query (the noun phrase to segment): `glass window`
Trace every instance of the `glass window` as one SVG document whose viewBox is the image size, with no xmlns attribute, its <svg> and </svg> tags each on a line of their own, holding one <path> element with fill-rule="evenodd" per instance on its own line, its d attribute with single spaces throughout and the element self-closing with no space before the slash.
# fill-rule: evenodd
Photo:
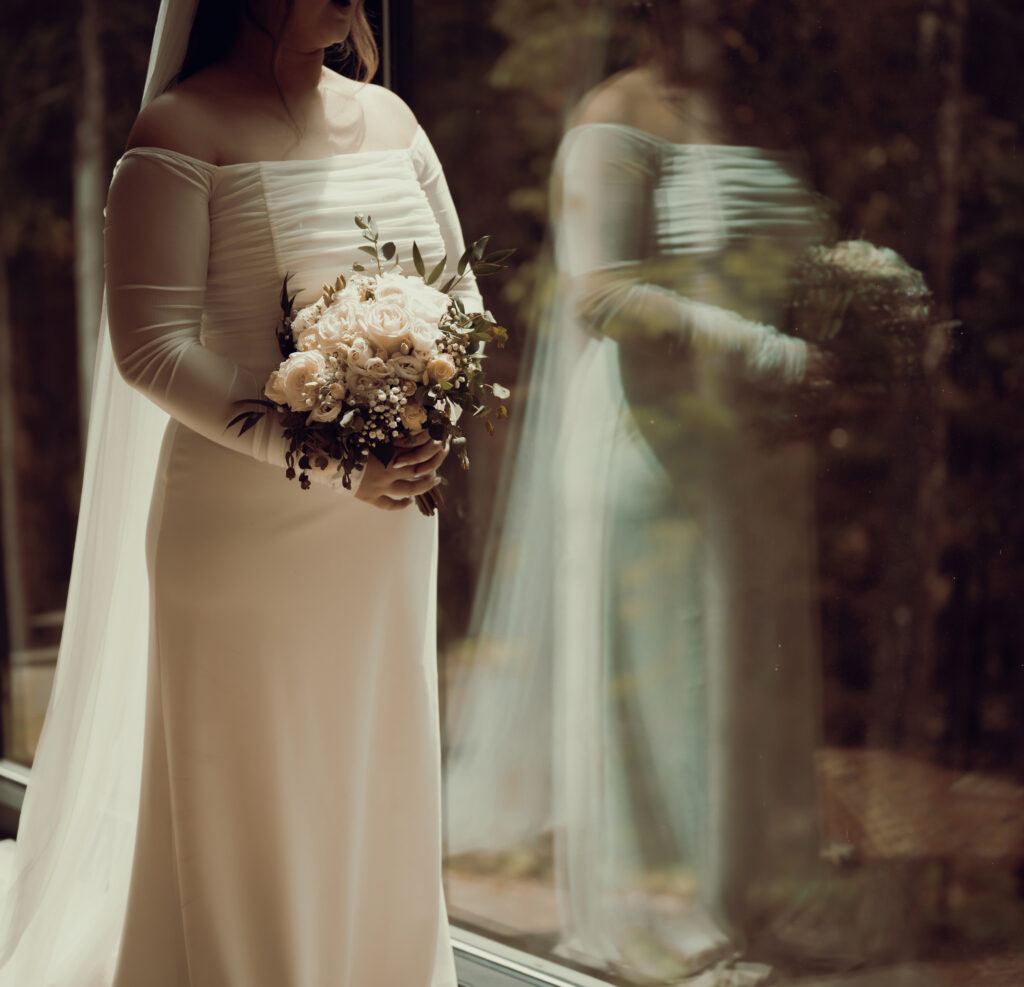
<svg viewBox="0 0 1024 987">
<path fill-rule="evenodd" d="M 704 972 L 708 983 L 782 981 L 819 972 L 872 984 L 900 973 L 916 983 L 966 983 L 986 970 L 1009 983 L 1022 976 L 1021 811 L 1020 625 L 1015 606 L 1022 575 L 1014 485 L 1020 457 L 1021 327 L 1013 308 L 1020 221 L 1020 110 L 1000 84 L 1024 21 L 1009 5 L 648 2 L 594 4 L 497 0 L 417 6 L 408 39 L 413 69 L 406 94 L 439 149 L 468 235 L 518 249 L 511 271 L 483 283 L 485 298 L 513 337 L 491 360 L 493 376 L 514 385 L 509 428 L 473 437 L 473 469 L 453 478 L 452 506 L 443 528 L 441 593 L 447 801 L 447 896 L 453 923 L 519 949 L 621 983 L 672 983 Z"/>
</svg>

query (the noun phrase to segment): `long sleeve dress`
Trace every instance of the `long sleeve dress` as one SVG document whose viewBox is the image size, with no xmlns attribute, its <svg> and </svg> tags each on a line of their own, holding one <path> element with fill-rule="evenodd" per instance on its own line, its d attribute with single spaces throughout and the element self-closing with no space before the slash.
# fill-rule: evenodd
<svg viewBox="0 0 1024 987">
<path fill-rule="evenodd" d="M 555 814 L 567 949 L 647 975 L 668 978 L 689 974 L 733 949 L 776 909 L 817 851 L 812 758 L 820 709 L 813 595 L 814 563 L 812 464 L 806 444 L 770 431 L 785 394 L 804 375 L 806 344 L 780 332 L 789 265 L 799 252 L 825 235 L 821 208 L 786 155 L 745 147 L 674 144 L 628 126 L 590 123 L 568 131 L 558 157 L 559 265 L 572 287 L 577 333 L 590 336 L 570 361 L 564 399 L 561 484 L 565 506 L 556 588 Z"/>
<path fill-rule="evenodd" d="M 461 255 L 462 237 L 440 164 L 420 129 L 408 148 L 350 153 L 321 159 L 213 165 L 170 151 L 141 147 L 125 153 L 115 173 L 107 209 L 107 290 L 112 342 L 123 375 L 171 415 L 157 469 L 147 537 L 151 633 L 141 805 L 127 914 L 114 985 L 126 987 L 456 987 L 441 884 L 440 755 L 435 657 L 436 523 L 412 509 L 386 513 L 324 483 L 305 491 L 285 477 L 282 433 L 269 418 L 240 437 L 227 423 L 239 410 L 232 402 L 255 397 L 280 358 L 274 333 L 285 274 L 302 306 L 361 257 L 354 214 L 369 214 L 407 258 L 415 239 L 428 263 Z M 465 289 L 468 308 L 480 304 L 472 283 Z"/>
</svg>

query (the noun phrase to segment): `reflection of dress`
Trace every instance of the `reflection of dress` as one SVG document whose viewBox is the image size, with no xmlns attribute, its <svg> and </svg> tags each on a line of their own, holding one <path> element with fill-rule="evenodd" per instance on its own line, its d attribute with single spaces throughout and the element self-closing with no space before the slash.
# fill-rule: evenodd
<svg viewBox="0 0 1024 987">
<path fill-rule="evenodd" d="M 561 188 L 560 263 L 577 284 L 575 309 L 595 334 L 568 385 L 563 438 L 566 524 L 555 647 L 561 673 L 556 721 L 564 732 L 556 749 L 556 795 L 569 942 L 574 949 L 656 975 L 680 975 L 713 955 L 724 941 L 699 906 L 681 907 L 689 886 L 724 928 L 739 932 L 816 850 L 811 755 L 819 710 L 810 582 L 813 575 L 813 523 L 808 452 L 797 442 L 767 441 L 746 423 L 753 395 L 739 402 L 749 380 L 792 382 L 802 374 L 804 345 L 769 328 L 781 315 L 785 259 L 822 236 L 816 203 L 782 157 L 750 148 L 674 145 L 628 127 L 598 124 L 569 131 L 559 156 Z M 673 349 L 649 349 L 643 337 L 663 331 L 679 341 Z M 659 905 L 650 889 L 670 890 Z M 618 342 L 600 336 L 611 328 Z"/>
<path fill-rule="evenodd" d="M 369 213 L 406 258 L 415 237 L 426 257 L 458 256 L 460 238 L 437 160 L 421 131 L 408 149 L 362 152 L 320 160 L 212 166 L 172 152 L 140 148 L 124 155 L 112 186 L 108 218 L 121 229 L 107 260 L 111 327 L 126 375 L 172 414 L 159 465 L 149 527 L 152 635 L 142 798 L 132 882 L 117 985 L 240 987 L 455 985 L 440 876 L 439 749 L 435 657 L 436 524 L 413 510 L 387 513 L 320 485 L 305 493 L 283 475 L 281 435 L 266 422 L 241 438 L 224 430 L 237 398 L 257 396 L 259 383 L 279 360 L 274 333 L 281 282 L 286 271 L 302 305 L 361 256 L 354 214 Z"/>
</svg>

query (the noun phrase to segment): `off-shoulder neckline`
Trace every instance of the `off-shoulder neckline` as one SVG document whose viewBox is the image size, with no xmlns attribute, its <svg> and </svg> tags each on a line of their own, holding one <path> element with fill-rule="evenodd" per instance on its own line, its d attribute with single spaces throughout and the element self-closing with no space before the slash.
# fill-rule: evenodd
<svg viewBox="0 0 1024 987">
<path fill-rule="evenodd" d="M 736 152 L 748 155 L 784 159 L 794 158 L 798 152 L 765 148 L 749 145 L 688 142 L 674 142 L 645 130 L 630 125 L 610 122 L 592 122 L 577 124 L 565 131 L 563 140 L 577 133 L 593 129 L 606 129 L 619 130 L 655 145 L 681 151 L 715 151 Z"/>
<path fill-rule="evenodd" d="M 134 155 L 142 156 L 165 155 L 174 157 L 212 172 L 221 172 L 233 169 L 285 165 L 289 166 L 323 164 L 337 161 L 344 158 L 354 158 L 372 155 L 405 154 L 411 153 L 418 142 L 426 136 L 422 128 L 418 124 L 410 143 L 405 147 L 360 150 L 340 153 L 320 157 L 247 161 L 218 165 L 179 151 L 155 146 L 142 145 L 126 149 L 118 163 Z"/>
</svg>

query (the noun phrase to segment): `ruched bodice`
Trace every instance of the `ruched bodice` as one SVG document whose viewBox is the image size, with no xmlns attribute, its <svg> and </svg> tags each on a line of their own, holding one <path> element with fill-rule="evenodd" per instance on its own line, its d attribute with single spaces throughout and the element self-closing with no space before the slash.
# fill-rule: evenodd
<svg viewBox="0 0 1024 987">
<path fill-rule="evenodd" d="M 677 145 L 649 138 L 647 142 L 653 186 L 652 207 L 655 219 L 652 252 L 657 254 L 720 253 L 752 236 L 771 239 L 799 248 L 819 240 L 822 230 L 817 203 L 793 168 L 792 157 L 755 148 L 718 145 Z M 645 140 L 638 131 L 635 140 Z"/>
<path fill-rule="evenodd" d="M 400 256 L 410 261 L 412 241 L 416 241 L 427 262 L 436 263 L 447 249 L 439 222 L 455 219 L 449 196 L 432 204 L 429 195 L 443 179 L 437 159 L 423 131 L 418 128 L 409 147 L 348 153 L 320 159 L 253 162 L 216 166 L 176 152 L 154 148 L 129 149 L 119 162 L 118 171 L 141 164 L 162 169 L 170 180 L 188 185 L 196 198 L 207 203 L 209 215 L 209 245 L 205 279 L 191 300 L 201 305 L 201 344 L 226 357 L 263 381 L 280 359 L 273 328 L 280 316 L 279 301 L 282 281 L 287 273 L 299 306 L 312 301 L 323 285 L 367 257 L 357 250 L 365 242 L 353 219 L 357 215 L 372 215 L 384 240 L 395 240 Z"/>
<path fill-rule="evenodd" d="M 798 379 L 803 373 L 805 350 L 803 342 L 780 335 L 776 328 L 782 313 L 788 268 L 796 254 L 824 236 L 821 207 L 797 172 L 789 155 L 742 147 L 675 144 L 625 125 L 588 123 L 568 131 L 559 153 L 558 172 L 562 177 L 561 228 L 558 246 L 560 265 L 577 281 L 579 315 L 592 330 L 621 341 L 681 336 L 695 352 L 737 355 L 753 374 Z"/>
<path fill-rule="evenodd" d="M 303 305 L 357 262 L 369 263 L 354 215 L 369 215 L 407 262 L 415 240 L 429 264 L 448 254 L 452 272 L 464 247 L 439 162 L 421 130 L 407 147 L 319 159 L 214 165 L 159 148 L 130 149 L 119 163 L 108 200 L 107 275 L 111 341 L 123 376 L 171 414 L 157 470 L 148 531 L 151 631 L 145 753 L 137 842 L 116 987 L 394 987 L 456 987 L 441 885 L 440 760 L 435 640 L 436 522 L 412 510 L 384 512 L 325 482 L 305 491 L 284 476 L 284 435 L 271 415 L 243 435 L 226 427 L 239 401 L 260 396 L 267 374 L 280 362 L 275 333 L 283 278 Z M 464 283 L 468 307 L 480 305 L 473 282 Z"/>
</svg>

